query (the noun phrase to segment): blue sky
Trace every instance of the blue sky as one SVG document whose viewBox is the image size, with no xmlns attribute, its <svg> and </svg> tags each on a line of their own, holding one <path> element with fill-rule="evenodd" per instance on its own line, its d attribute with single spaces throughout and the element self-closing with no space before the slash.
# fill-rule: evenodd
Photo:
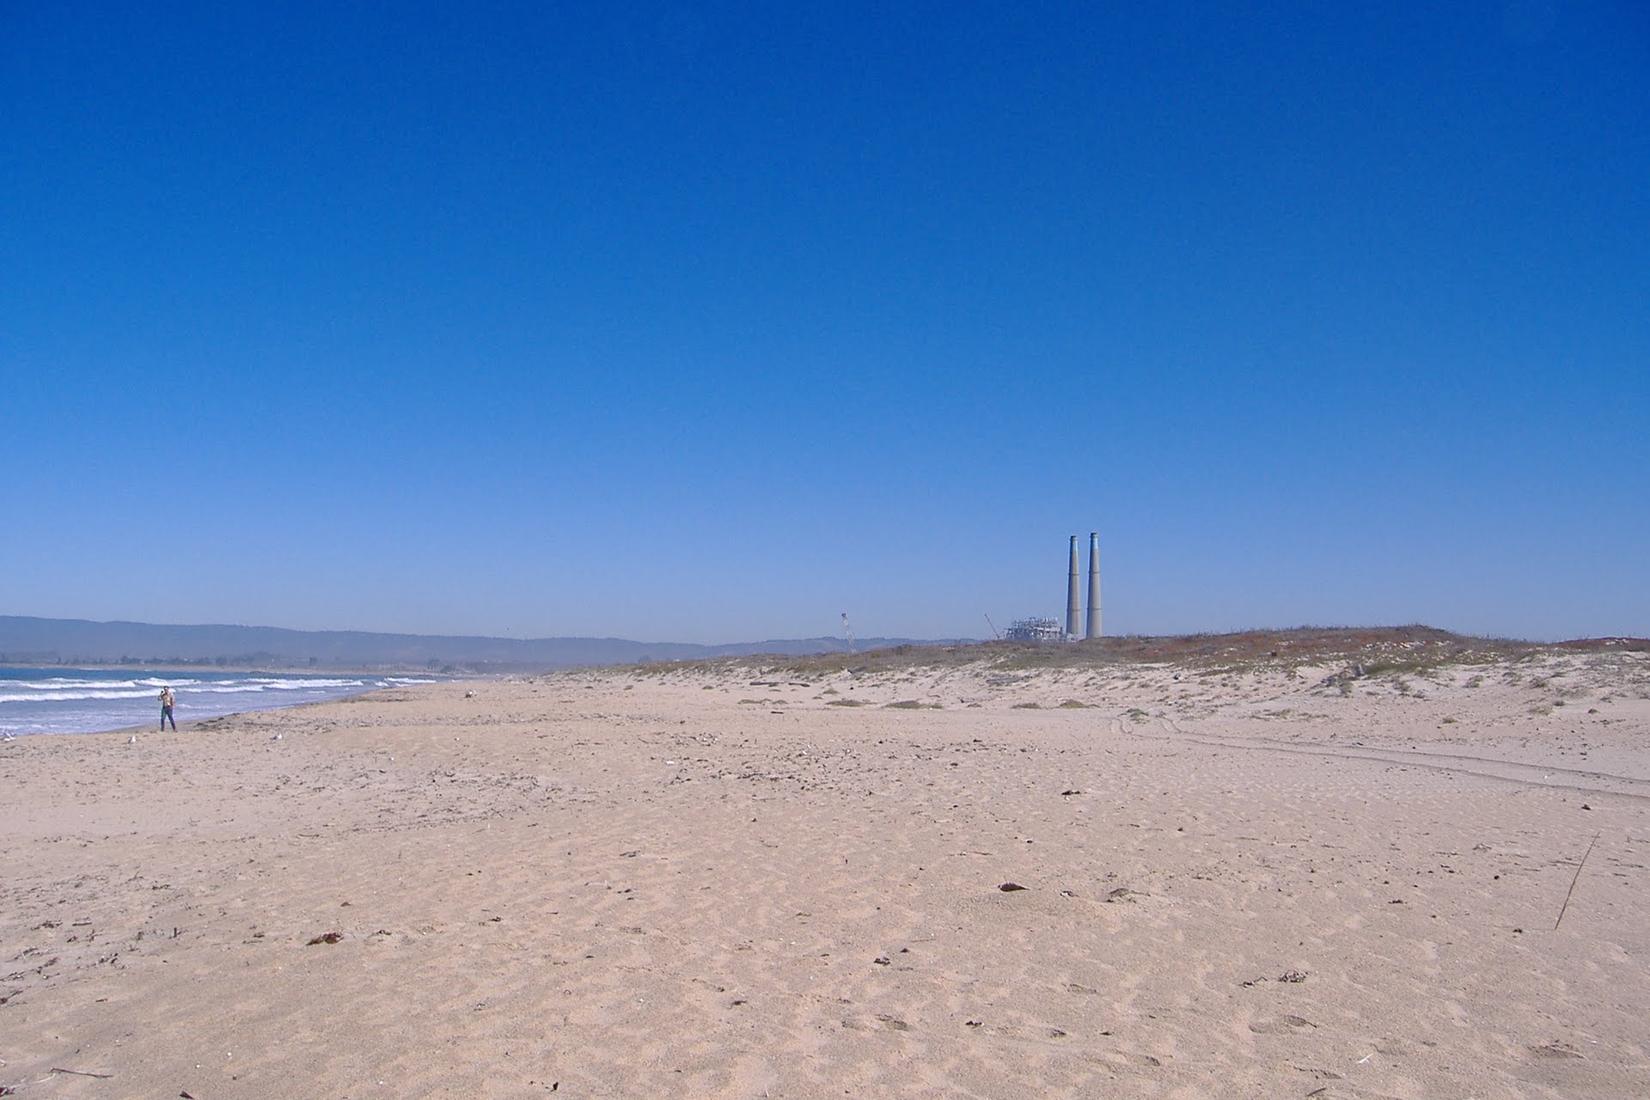
<svg viewBox="0 0 1650 1100">
<path fill-rule="evenodd" d="M 1102 531 L 1109 631 L 1160 632 L 1293 624 L 1411 622 L 1527 636 L 1650 632 L 1650 19 L 1640 4 L 1444 5 L 914 5 L 364 6 L 165 5 L 121 10 L 10 4 L 0 11 L 0 464 L 7 519 L 0 550 L 0 613 L 331 628 L 721 640 L 831 633 L 846 609 L 860 634 L 979 635 L 985 621 L 1063 608 L 1066 535 Z"/>
</svg>

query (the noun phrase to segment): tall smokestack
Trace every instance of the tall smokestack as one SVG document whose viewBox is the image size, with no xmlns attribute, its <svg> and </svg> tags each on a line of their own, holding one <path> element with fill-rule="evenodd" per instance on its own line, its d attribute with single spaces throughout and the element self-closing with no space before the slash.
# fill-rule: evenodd
<svg viewBox="0 0 1650 1100">
<path fill-rule="evenodd" d="M 1065 633 L 1067 638 L 1075 639 L 1078 635 L 1080 606 L 1079 589 L 1079 571 L 1078 538 L 1073 534 L 1070 538 L 1070 562 Z"/>
<path fill-rule="evenodd" d="M 1089 546 L 1088 604 L 1087 609 L 1086 638 L 1099 638 L 1102 632 L 1100 569 L 1100 556 L 1098 536 L 1097 532 L 1091 532 Z"/>
</svg>

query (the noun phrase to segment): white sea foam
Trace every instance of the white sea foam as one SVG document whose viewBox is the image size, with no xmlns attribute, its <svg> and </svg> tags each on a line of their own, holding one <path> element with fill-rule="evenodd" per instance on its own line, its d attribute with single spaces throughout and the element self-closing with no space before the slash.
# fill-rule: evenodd
<svg viewBox="0 0 1650 1100">
<path fill-rule="evenodd" d="M 154 694 L 146 689 L 138 690 L 55 692 L 48 694 L 33 693 L 21 694 L 0 694 L 0 703 L 17 702 L 40 703 L 50 703 L 87 700 L 107 700 L 149 698 Z"/>
<path fill-rule="evenodd" d="M 364 681 L 358 680 L 316 680 L 286 681 L 272 680 L 270 681 L 259 681 L 252 690 L 289 690 L 326 689 L 344 687 L 365 686 Z"/>
<path fill-rule="evenodd" d="M 4 681 L 8 687 L 46 692 L 64 691 L 94 687 L 121 688 L 144 686 L 144 682 L 135 680 L 99 680 L 59 678 L 43 681 Z"/>
<path fill-rule="evenodd" d="M 174 689 L 197 685 L 203 682 L 196 679 L 170 680 L 155 678 L 117 680 L 57 677 L 46 680 L 32 681 L 10 681 L 0 680 L 0 684 L 13 688 L 52 692 L 94 688 L 126 688 L 145 687 L 158 688 L 171 685 Z M 212 683 L 232 683 L 237 681 L 213 681 Z"/>
<path fill-rule="evenodd" d="M 366 686 L 364 681 L 356 679 L 289 679 L 259 678 L 244 680 L 207 681 L 89 680 L 66 680 L 60 683 L 33 681 L 0 682 L 0 687 L 19 689 L 0 694 L 0 703 L 52 703 L 95 700 L 142 699 L 158 697 L 157 686 L 169 684 L 176 690 L 180 703 L 194 694 L 258 694 L 267 691 L 296 691 L 327 692 L 342 688 Z"/>
</svg>

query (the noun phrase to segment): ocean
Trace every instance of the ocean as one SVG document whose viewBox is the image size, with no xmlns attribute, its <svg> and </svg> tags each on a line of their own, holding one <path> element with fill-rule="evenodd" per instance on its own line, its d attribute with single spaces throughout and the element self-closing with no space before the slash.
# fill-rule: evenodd
<svg viewBox="0 0 1650 1100">
<path fill-rule="evenodd" d="M 290 673 L 270 674 L 198 670 L 180 671 L 132 669 L 26 668 L 0 667 L 0 735 L 94 732 L 136 726 L 158 727 L 160 709 L 158 697 L 162 686 L 172 686 L 176 699 L 174 716 L 180 723 L 234 713 L 346 697 L 382 687 L 435 682 L 433 678 L 356 676 Z"/>
</svg>

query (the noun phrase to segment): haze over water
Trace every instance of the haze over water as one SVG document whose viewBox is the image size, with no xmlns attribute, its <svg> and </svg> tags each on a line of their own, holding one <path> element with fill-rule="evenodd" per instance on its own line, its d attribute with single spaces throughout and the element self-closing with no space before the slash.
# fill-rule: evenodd
<svg viewBox="0 0 1650 1100">
<path fill-rule="evenodd" d="M 435 682 L 429 678 L 356 676 L 187 670 L 44 668 L 0 667 L 0 734 L 81 733 L 159 724 L 159 690 L 169 684 L 176 695 L 175 717 L 181 722 L 344 697 L 394 685 Z"/>
</svg>

